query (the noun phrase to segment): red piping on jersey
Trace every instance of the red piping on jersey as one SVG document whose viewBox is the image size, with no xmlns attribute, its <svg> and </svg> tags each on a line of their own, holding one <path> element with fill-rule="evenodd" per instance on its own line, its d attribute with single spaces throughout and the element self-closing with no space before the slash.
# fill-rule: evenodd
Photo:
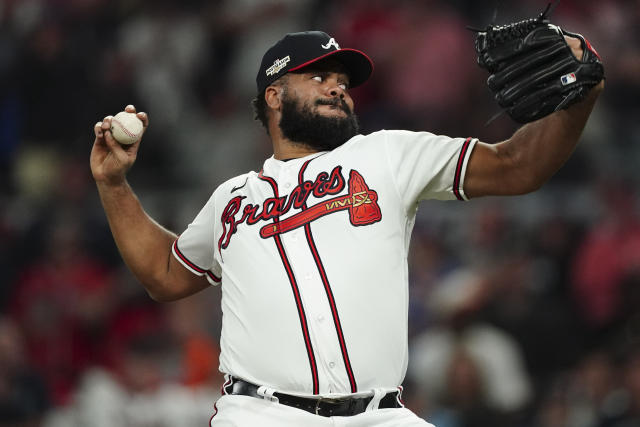
<svg viewBox="0 0 640 427">
<path fill-rule="evenodd" d="M 340 346 L 345 367 L 349 380 L 352 394 L 357 392 L 357 385 L 349 357 L 339 316 L 333 293 L 320 257 L 318 252 L 311 232 L 310 223 L 304 225 L 305 232 L 310 249 L 312 253 L 320 275 L 325 289 L 332 313 L 334 323 Z M 303 183 L 303 176 L 307 166 L 312 159 L 304 163 L 299 172 L 299 183 Z M 307 209 L 306 200 L 301 208 L 303 211 Z"/>
<path fill-rule="evenodd" d="M 305 313 L 296 279 L 286 255 L 279 235 L 274 235 L 274 240 L 284 267 L 289 279 L 296 303 L 298 311 L 301 326 L 308 356 L 312 374 L 313 388 L 313 395 L 319 394 L 319 383 L 317 366 L 314 354 Z M 277 184 L 273 178 L 264 175 L 262 170 L 257 177 L 267 182 L 271 185 L 275 198 L 279 198 Z M 279 216 L 274 218 L 274 223 L 278 224 Z"/>
<path fill-rule="evenodd" d="M 458 200 L 465 200 L 460 192 L 461 181 L 460 181 L 464 162 L 467 152 L 469 146 L 472 138 L 468 137 L 465 141 L 461 149 L 457 164 L 454 178 L 453 189 L 454 194 Z"/>
<path fill-rule="evenodd" d="M 214 275 L 210 270 L 206 270 L 200 267 L 199 267 L 188 259 L 186 257 L 179 249 L 177 244 L 178 240 L 174 240 L 173 247 L 176 253 L 182 261 L 186 263 L 190 268 L 201 274 L 205 274 L 217 283 L 221 283 L 221 278 Z"/>
</svg>

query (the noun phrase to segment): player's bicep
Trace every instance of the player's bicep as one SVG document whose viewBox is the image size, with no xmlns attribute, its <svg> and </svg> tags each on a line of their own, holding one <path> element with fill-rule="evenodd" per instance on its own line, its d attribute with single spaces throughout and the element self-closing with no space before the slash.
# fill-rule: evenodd
<svg viewBox="0 0 640 427">
<path fill-rule="evenodd" d="M 494 144 L 489 144 L 478 142 L 473 151 L 469 160 L 464 182 L 464 191 L 468 198 L 495 195 L 509 195 L 522 194 L 523 183 L 522 182 L 523 176 L 517 169 L 515 160 L 512 154 L 508 148 L 504 143 Z"/>
<path fill-rule="evenodd" d="M 172 254 L 169 254 L 169 258 L 163 295 L 151 295 L 155 300 L 172 301 L 186 297 L 196 293 L 210 286 L 205 276 L 201 276 L 194 273 L 181 264 Z"/>
</svg>

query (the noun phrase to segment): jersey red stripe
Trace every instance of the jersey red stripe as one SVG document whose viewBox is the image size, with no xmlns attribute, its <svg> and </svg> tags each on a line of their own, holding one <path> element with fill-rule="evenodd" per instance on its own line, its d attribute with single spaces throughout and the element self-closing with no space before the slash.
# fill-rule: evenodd
<svg viewBox="0 0 640 427">
<path fill-rule="evenodd" d="M 332 313 L 332 315 L 342 354 L 345 367 L 349 380 L 352 394 L 357 392 L 357 385 L 351 364 L 337 308 L 330 284 L 327 277 L 324 267 L 316 247 L 311 230 L 310 224 L 308 222 L 304 227 L 308 243 L 311 250 L 325 289 Z M 303 164 L 299 172 L 299 184 L 302 185 L 304 172 L 311 159 Z M 302 206 L 303 211 L 307 209 L 306 201 Z"/>
<path fill-rule="evenodd" d="M 207 271 L 206 273 L 208 277 L 209 277 L 214 281 L 218 283 L 222 282 L 221 281 L 221 278 L 219 278 L 212 273 L 211 271 Z"/>
<path fill-rule="evenodd" d="M 471 141 L 471 139 L 469 136 L 464 143 L 461 149 L 457 164 L 454 178 L 453 189 L 454 194 L 458 200 L 464 200 L 460 191 L 460 185 L 461 185 L 460 181 L 462 173 L 463 166 L 467 151 Z"/>
<path fill-rule="evenodd" d="M 174 249 L 179 258 L 184 262 L 191 268 L 197 272 L 203 274 L 207 274 L 210 278 L 216 282 L 220 283 L 222 279 L 213 274 L 210 270 L 206 270 L 198 266 L 189 260 L 179 249 L 177 244 L 178 240 L 175 240 L 173 244 Z"/>
<path fill-rule="evenodd" d="M 313 386 L 313 394 L 319 394 L 319 380 L 317 366 L 309 332 L 308 325 L 304 308 L 301 298 L 298 285 L 285 252 L 279 235 L 275 235 L 274 240 L 284 267 L 289 279 L 298 310 L 299 318 L 311 369 Z M 263 175 L 262 170 L 259 175 L 259 178 L 267 182 L 271 185 L 275 198 L 279 198 L 277 185 L 274 179 Z M 276 216 L 273 223 L 277 223 L 279 220 Z"/>
</svg>

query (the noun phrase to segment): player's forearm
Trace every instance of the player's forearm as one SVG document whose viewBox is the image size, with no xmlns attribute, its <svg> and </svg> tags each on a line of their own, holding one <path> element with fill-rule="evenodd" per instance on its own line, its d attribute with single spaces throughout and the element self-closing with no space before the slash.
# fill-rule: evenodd
<svg viewBox="0 0 640 427">
<path fill-rule="evenodd" d="M 124 261 L 136 277 L 145 287 L 151 296 L 161 293 L 166 286 L 165 282 L 167 277 L 169 257 L 171 256 L 171 246 L 177 236 L 161 226 L 150 217 L 143 209 L 141 204 L 128 183 L 124 181 L 121 185 L 110 185 L 98 182 L 97 187 L 115 242 Z"/>
<path fill-rule="evenodd" d="M 553 176 L 568 159 L 573 152 L 598 97 L 604 86 L 602 81 L 598 86 L 592 89 L 586 99 L 572 106 L 568 109 L 554 113 L 540 120 L 527 124 L 520 129 L 508 140 L 496 146 L 500 154 L 511 159 L 512 167 L 515 177 L 516 193 L 522 194 L 537 190 L 549 179 Z"/>
</svg>

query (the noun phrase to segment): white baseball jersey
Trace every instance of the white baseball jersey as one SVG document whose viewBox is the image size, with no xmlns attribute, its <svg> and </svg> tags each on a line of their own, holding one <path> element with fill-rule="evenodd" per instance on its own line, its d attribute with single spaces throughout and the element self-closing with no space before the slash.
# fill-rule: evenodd
<svg viewBox="0 0 640 427">
<path fill-rule="evenodd" d="M 423 199 L 465 199 L 463 184 L 467 163 L 476 140 L 438 136 L 426 132 L 381 131 L 365 136 L 355 136 L 337 149 L 287 161 L 267 158 L 260 173 L 252 172 L 231 179 L 217 188 L 202 210 L 173 246 L 174 256 L 193 273 L 205 276 L 214 285 L 221 284 L 223 319 L 221 338 L 220 371 L 286 393 L 304 396 L 317 395 L 332 397 L 349 394 L 370 393 L 372 389 L 396 390 L 403 381 L 407 365 L 408 341 L 408 250 L 418 202 Z"/>
</svg>

